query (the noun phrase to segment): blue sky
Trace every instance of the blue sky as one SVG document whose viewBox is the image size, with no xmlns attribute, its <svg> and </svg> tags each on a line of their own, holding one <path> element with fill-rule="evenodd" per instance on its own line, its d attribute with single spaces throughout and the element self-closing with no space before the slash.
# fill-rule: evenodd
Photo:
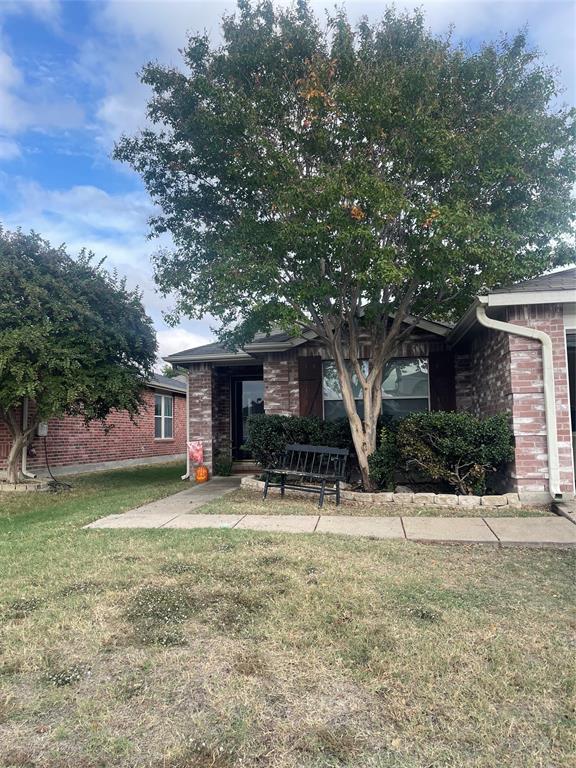
<svg viewBox="0 0 576 768">
<path fill-rule="evenodd" d="M 144 291 L 145 304 L 157 327 L 161 355 L 211 340 L 210 319 L 183 322 L 178 329 L 166 327 L 161 313 L 170 303 L 155 293 L 149 257 L 159 243 L 147 240 L 147 219 L 153 208 L 137 176 L 110 158 L 112 147 L 122 133 L 132 133 L 145 124 L 146 91 L 140 84 L 135 73 L 150 59 L 180 66 L 179 48 L 185 44 L 186 32 L 206 29 L 217 41 L 221 14 L 234 8 L 234 0 L 147 0 L 0 0 L 0 222 L 7 228 L 35 229 L 54 244 L 66 243 L 73 254 L 86 245 Z M 512 0 L 443 2 L 439 0 L 396 2 L 397 7 L 423 6 L 432 30 L 442 32 L 454 23 L 454 37 L 474 49 L 481 40 L 497 38 L 500 32 L 514 32 L 527 24 L 530 41 L 542 50 L 548 63 L 559 68 L 564 92 L 560 100 L 575 105 L 576 3 L 572 0 Z M 350 0 L 346 5 L 353 20 L 365 14 L 374 19 L 381 15 L 387 3 Z M 312 3 L 319 12 L 334 5 L 333 0 Z"/>
</svg>

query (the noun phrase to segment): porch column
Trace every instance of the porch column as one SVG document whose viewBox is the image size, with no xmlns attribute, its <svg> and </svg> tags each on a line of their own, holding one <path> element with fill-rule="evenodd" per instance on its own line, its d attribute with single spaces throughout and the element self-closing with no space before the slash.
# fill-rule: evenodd
<svg viewBox="0 0 576 768">
<path fill-rule="evenodd" d="M 189 379 L 189 407 L 190 441 L 202 441 L 204 450 L 204 463 L 212 474 L 213 466 L 213 439 L 214 435 L 213 416 L 213 374 L 212 365 L 205 363 L 195 363 L 190 366 L 188 371 Z"/>
<path fill-rule="evenodd" d="M 264 398 L 264 406 L 266 414 L 285 415 L 299 415 L 299 397 L 298 364 L 297 356 L 293 353 L 268 353 L 263 362 Z"/>
</svg>

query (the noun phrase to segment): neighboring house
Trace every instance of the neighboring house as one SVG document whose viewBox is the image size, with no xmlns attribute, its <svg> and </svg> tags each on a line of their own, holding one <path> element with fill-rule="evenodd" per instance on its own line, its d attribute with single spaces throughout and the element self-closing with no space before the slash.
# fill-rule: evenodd
<svg viewBox="0 0 576 768">
<path fill-rule="evenodd" d="M 144 406 L 133 422 L 126 411 L 112 412 L 104 425 L 99 422 L 93 422 L 86 426 L 81 416 L 66 416 L 49 420 L 46 438 L 36 436 L 28 450 L 27 465 L 29 471 L 45 474 L 47 452 L 49 467 L 63 471 L 89 469 L 95 465 L 124 465 L 153 463 L 157 461 L 183 460 L 186 452 L 186 383 L 184 377 L 170 378 L 154 374 L 144 393 Z M 0 473 L 5 467 L 11 441 L 10 434 L 6 426 L 0 422 Z"/>
<path fill-rule="evenodd" d="M 397 351 L 397 357 L 389 364 L 383 386 L 383 411 L 399 417 L 418 410 L 465 410 L 481 415 L 509 412 L 515 437 L 516 455 L 506 479 L 507 490 L 517 490 L 525 500 L 544 500 L 562 494 L 570 497 L 574 492 L 574 440 L 576 316 L 576 269 L 569 269 L 488 293 L 476 302 L 455 326 L 423 320 Z M 334 367 L 323 344 L 309 331 L 296 338 L 282 332 L 257 335 L 251 343 L 234 353 L 215 343 L 187 350 L 165 358 L 168 362 L 189 369 L 189 438 L 204 442 L 205 459 L 210 469 L 215 451 L 230 452 L 237 462 L 249 460 L 242 448 L 246 435 L 246 419 L 252 413 L 312 415 L 331 420 L 344 414 Z M 517 336 L 509 326 L 497 330 L 483 326 L 485 311 L 489 317 L 525 328 L 543 331 L 549 341 L 553 369 L 546 378 L 543 372 L 543 341 Z M 546 423 L 552 426 L 547 435 Z"/>
</svg>

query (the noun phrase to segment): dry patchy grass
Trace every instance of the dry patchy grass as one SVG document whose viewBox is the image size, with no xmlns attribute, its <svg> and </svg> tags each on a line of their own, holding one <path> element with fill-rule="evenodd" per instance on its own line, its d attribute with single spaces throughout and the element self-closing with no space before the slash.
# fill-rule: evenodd
<svg viewBox="0 0 576 768">
<path fill-rule="evenodd" d="M 0 661 L 0 767 L 39 768 L 452 768 L 566 768 L 574 763 L 574 714 L 576 626 L 573 595 L 575 552 L 567 551 L 424 546 L 411 543 L 214 530 L 186 531 L 87 531 L 80 528 L 91 516 L 118 511 L 128 500 L 104 483 L 84 493 L 86 510 L 57 507 L 24 513 L 0 522 L 2 570 Z M 134 494 L 152 494 L 145 472 L 140 472 Z"/>
<path fill-rule="evenodd" d="M 318 509 L 318 496 L 308 496 L 304 498 L 287 490 L 284 498 L 280 497 L 277 491 L 271 492 L 267 499 L 263 499 L 261 493 L 253 490 L 242 488 L 218 500 L 213 501 L 202 507 L 201 512 L 208 514 L 254 514 L 319 515 L 398 516 L 485 517 L 528 517 L 550 515 L 550 510 L 543 507 L 528 507 L 520 509 L 505 507 L 488 508 L 484 507 L 445 507 L 438 505 L 423 507 L 417 504 L 408 503 L 403 505 L 393 503 L 373 505 L 355 503 L 343 500 L 337 507 L 332 496 L 325 500 L 323 508 Z"/>
</svg>

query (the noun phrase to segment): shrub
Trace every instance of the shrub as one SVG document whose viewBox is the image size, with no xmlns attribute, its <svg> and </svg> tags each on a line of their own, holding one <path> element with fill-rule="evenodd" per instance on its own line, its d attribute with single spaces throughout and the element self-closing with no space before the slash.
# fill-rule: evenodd
<svg viewBox="0 0 576 768">
<path fill-rule="evenodd" d="M 400 458 L 410 466 L 418 467 L 434 481 L 445 481 L 462 494 L 482 494 L 485 490 L 487 477 L 513 458 L 513 436 L 505 414 L 481 419 L 467 413 L 432 412 L 413 414 L 398 424 L 397 442 Z"/>
<path fill-rule="evenodd" d="M 217 454 L 214 459 L 214 475 L 225 477 L 231 476 L 233 467 L 233 460 L 229 455 L 221 453 L 223 454 Z"/>
<path fill-rule="evenodd" d="M 369 466 L 370 478 L 373 483 L 378 489 L 393 490 L 395 483 L 395 472 L 399 461 L 399 457 L 397 443 L 397 427 L 389 423 L 381 428 L 379 436 L 379 444 L 375 452 L 370 455 L 368 459 Z"/>
<path fill-rule="evenodd" d="M 348 421 L 344 419 L 334 422 L 325 422 L 316 417 L 302 417 L 258 414 L 249 418 L 248 423 L 248 438 L 244 447 L 249 451 L 260 466 L 267 467 L 273 467 L 278 464 L 287 444 L 296 443 L 351 448 L 351 435 Z"/>
</svg>

